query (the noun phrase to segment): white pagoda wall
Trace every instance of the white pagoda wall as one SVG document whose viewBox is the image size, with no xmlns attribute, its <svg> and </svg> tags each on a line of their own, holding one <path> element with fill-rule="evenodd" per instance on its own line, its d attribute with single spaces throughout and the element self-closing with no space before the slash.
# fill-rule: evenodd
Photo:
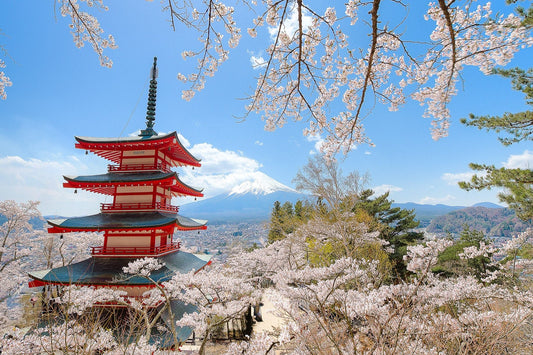
<svg viewBox="0 0 533 355">
<path fill-rule="evenodd" d="M 107 241 L 107 248 L 114 247 L 150 247 L 151 236 L 139 236 L 127 237 L 123 236 L 119 237 L 108 236 Z"/>
<path fill-rule="evenodd" d="M 154 149 L 150 150 L 126 151 L 123 152 L 121 163 L 122 166 L 133 164 L 147 164 L 151 165 L 155 163 L 156 158 L 156 154 Z"/>
<path fill-rule="evenodd" d="M 153 186 L 118 186 L 116 192 L 115 199 L 115 203 L 152 203 L 154 188 Z"/>
</svg>

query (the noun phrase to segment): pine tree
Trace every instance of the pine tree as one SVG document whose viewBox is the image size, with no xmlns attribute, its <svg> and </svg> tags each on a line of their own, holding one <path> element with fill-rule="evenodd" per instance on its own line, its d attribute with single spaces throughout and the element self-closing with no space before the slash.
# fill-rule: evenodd
<svg viewBox="0 0 533 355">
<path fill-rule="evenodd" d="M 509 207 L 515 210 L 520 218 L 527 221 L 533 219 L 533 169 L 519 169 L 497 168 L 493 165 L 471 163 L 470 168 L 483 173 L 479 175 L 474 175 L 470 182 L 460 182 L 459 186 L 466 190 L 479 190 L 497 187 L 505 188 L 505 192 L 498 194 L 500 201 L 507 203 Z M 506 113 L 501 116 L 478 116 L 471 114 L 469 118 L 460 120 L 463 124 L 498 133 L 505 133 L 506 137 L 499 137 L 500 142 L 506 146 L 519 142 L 533 140 L 532 134 L 533 130 L 533 112 L 528 110 L 523 112 L 513 113 Z M 513 89 L 524 92 L 527 105 L 533 105 L 533 67 L 526 70 L 518 68 L 510 69 L 496 69 L 492 72 L 511 79 Z M 533 4 L 527 10 L 519 6 L 515 10 L 522 18 L 522 27 L 533 28 Z M 509 4 L 519 2 L 516 0 L 506 0 Z"/>
<path fill-rule="evenodd" d="M 282 216 L 281 205 L 279 201 L 275 201 L 271 214 L 270 228 L 268 236 L 268 241 L 271 243 L 277 240 L 283 239 L 284 237 L 282 226 Z"/>
<path fill-rule="evenodd" d="M 497 168 L 493 165 L 471 163 L 470 167 L 476 171 L 482 172 L 484 174 L 473 176 L 470 182 L 460 182 L 459 186 L 466 190 L 474 190 L 490 189 L 494 187 L 502 187 L 506 190 L 498 195 L 500 201 L 507 203 L 510 207 L 516 211 L 518 216 L 524 220 L 530 220 L 533 216 L 533 170 L 517 168 Z M 500 142 L 506 146 L 519 142 L 533 140 L 532 134 L 533 130 L 533 111 L 528 111 L 513 113 L 506 113 L 501 116 L 476 116 L 471 114 L 469 118 L 460 120 L 466 125 L 500 133 L 505 133 L 506 137 L 499 137 Z M 510 78 L 514 89 L 521 91 L 525 94 L 526 104 L 533 105 L 533 68 L 526 70 L 518 68 L 494 71 L 495 74 Z"/>
<path fill-rule="evenodd" d="M 389 192 L 379 196 L 372 198 L 374 192 L 371 190 L 364 190 L 360 195 L 358 200 L 352 211 L 363 210 L 375 219 L 378 223 L 378 228 L 380 231 L 380 238 L 388 241 L 390 246 L 394 249 L 390 256 L 397 277 L 401 278 L 405 278 L 407 271 L 405 263 L 403 259 L 407 252 L 407 246 L 415 244 L 418 241 L 423 239 L 424 233 L 413 231 L 419 224 L 415 215 L 414 210 L 408 210 L 397 207 L 392 207 L 392 200 L 388 200 Z"/>
</svg>

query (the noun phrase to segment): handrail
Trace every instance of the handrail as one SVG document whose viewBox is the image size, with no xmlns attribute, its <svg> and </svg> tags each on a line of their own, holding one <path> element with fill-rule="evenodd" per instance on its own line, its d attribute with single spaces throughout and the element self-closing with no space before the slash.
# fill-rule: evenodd
<svg viewBox="0 0 533 355">
<path fill-rule="evenodd" d="M 151 255 L 157 255 L 170 252 L 181 248 L 181 242 L 176 242 L 174 243 L 168 244 L 156 247 L 107 247 L 101 246 L 95 247 L 91 247 L 91 255 L 110 255 L 119 256 L 132 255 L 136 256 Z"/>
<path fill-rule="evenodd" d="M 180 207 L 168 204 L 164 204 L 160 202 L 153 203 L 149 202 L 150 203 L 114 203 L 116 204 L 110 203 L 101 203 L 101 212 L 112 211 L 124 211 L 147 210 L 160 210 L 172 212 L 178 212 Z"/>
<path fill-rule="evenodd" d="M 157 163 L 159 164 L 136 164 L 118 165 L 108 164 L 108 172 L 125 172 L 138 171 L 155 170 L 159 170 L 165 172 L 171 172 L 170 167 L 166 164 Z"/>
</svg>

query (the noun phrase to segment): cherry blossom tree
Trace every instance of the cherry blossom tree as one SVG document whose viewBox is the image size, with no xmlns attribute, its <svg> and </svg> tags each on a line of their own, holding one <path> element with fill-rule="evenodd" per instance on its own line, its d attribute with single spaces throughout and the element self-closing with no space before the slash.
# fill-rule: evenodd
<svg viewBox="0 0 533 355">
<path fill-rule="evenodd" d="M 4 222 L 0 225 L 0 281 L 2 285 L 0 289 L 0 327 L 5 326 L 21 319 L 24 303 L 20 299 L 22 288 L 29 280 L 27 273 L 30 271 L 68 265 L 73 262 L 87 257 L 89 246 L 97 245 L 101 236 L 96 233 L 73 233 L 67 236 L 49 235 L 41 228 L 35 228 L 34 224 L 45 224 L 38 209 L 39 201 L 29 201 L 21 204 L 11 200 L 0 201 L 0 222 Z"/>
<path fill-rule="evenodd" d="M 266 50 L 268 58 L 259 63 L 263 73 L 258 77 L 255 91 L 249 97 L 248 112 L 260 113 L 269 131 L 282 126 L 291 118 L 295 120 L 308 119 L 309 125 L 304 134 L 313 136 L 326 135 L 322 150 L 329 155 L 341 150 L 347 152 L 357 144 L 371 141 L 364 134 L 362 120 L 368 116 L 376 102 L 388 105 L 390 110 L 395 111 L 410 97 L 426 106 L 426 116 L 433 117 L 433 137 L 438 138 L 446 135 L 450 116 L 447 105 L 455 94 L 460 72 L 467 66 L 476 66 L 487 75 L 494 66 L 507 64 L 519 48 L 532 43 L 528 30 L 522 26 L 519 17 L 511 14 L 493 16 L 490 3 L 476 5 L 475 1 L 441 1 L 429 3 L 424 19 L 435 24 L 434 31 L 418 37 L 409 38 L 404 24 L 414 20 L 407 18 L 408 6 L 402 2 L 363 1 L 353 0 L 341 6 L 316 5 L 299 0 L 272 1 L 266 0 L 261 2 L 244 2 L 258 14 L 247 31 L 251 37 L 256 37 L 264 26 L 268 27 L 270 42 Z M 234 8 L 215 1 L 206 1 L 192 11 L 186 2 L 180 2 L 180 8 L 167 7 L 170 16 L 177 19 L 187 18 L 188 24 L 199 32 L 202 46 L 200 51 L 185 51 L 182 56 L 198 58 L 197 72 L 188 76 L 179 74 L 180 79 L 192 85 L 182 93 L 185 99 L 191 99 L 194 93 L 204 87 L 206 77 L 212 76 L 222 62 L 228 58 L 229 50 L 238 43 L 240 32 L 233 19 L 235 14 L 247 6 Z M 330 109 L 332 103 L 342 103 L 344 107 L 336 113 Z M 386 15 L 389 11 L 406 14 L 397 18 Z M 230 35 L 227 43 L 222 43 L 223 31 Z M 355 38 L 348 37 L 350 33 L 361 33 Z M 368 36 L 369 40 L 360 40 Z"/>
<path fill-rule="evenodd" d="M 490 258 L 491 265 L 483 275 L 467 275 L 445 278 L 432 271 L 438 260 L 438 255 L 452 244 L 449 240 L 427 240 L 421 244 L 409 246 L 405 259 L 411 277 L 399 283 L 385 282 L 378 260 L 353 251 L 362 245 L 378 243 L 386 249 L 390 248 L 377 232 L 369 233 L 367 225 L 348 215 L 342 220 L 316 216 L 285 238 L 262 248 L 230 256 L 225 264 L 215 264 L 198 272 L 175 275 L 170 281 L 158 284 L 139 302 L 127 299 L 124 292 L 104 288 L 68 287 L 57 301 L 66 307 L 64 320 L 26 334 L 15 328 L 9 331 L 2 345 L 2 353 L 39 352 L 62 352 L 115 354 L 122 353 L 165 353 L 150 343 L 149 329 L 154 326 L 153 318 L 138 317 L 144 332 L 131 343 L 121 343 L 93 317 L 95 304 L 114 301 L 144 314 L 147 305 L 166 304 L 175 299 L 196 306 L 196 311 L 187 313 L 170 327 L 192 326 L 203 340 L 199 352 L 204 353 L 209 335 L 222 323 L 239 317 L 260 300 L 266 289 L 272 296 L 277 315 L 283 319 L 282 325 L 270 333 L 253 334 L 250 340 L 230 344 L 227 354 L 248 354 L 267 353 L 277 350 L 295 354 L 396 353 L 476 353 L 497 354 L 505 352 L 526 353 L 533 351 L 529 320 L 533 314 L 533 293 L 519 279 L 517 250 L 533 239 L 533 230 L 529 229 L 501 246 L 485 243 L 465 248 L 459 257 L 466 260 L 479 257 Z M 157 260 L 146 258 L 130 263 L 123 271 L 127 277 L 138 276 L 150 279 L 152 272 L 162 266 Z M 324 252 L 310 242 L 335 245 L 335 252 L 321 262 L 313 262 L 312 255 Z"/>
<path fill-rule="evenodd" d="M 509 288 L 490 281 L 507 273 L 506 269 L 501 264 L 498 271 L 488 271 L 484 282 L 470 276 L 443 278 L 438 276 L 431 271 L 437 262 L 439 254 L 451 245 L 451 241 L 441 239 L 410 247 L 406 256 L 407 267 L 414 275 L 409 281 L 398 284 L 381 284 L 375 263 L 349 257 L 341 258 L 326 267 L 315 267 L 307 264 L 300 253 L 300 263 L 295 260 L 290 264 L 278 263 L 275 254 L 285 259 L 284 253 L 265 252 L 263 265 L 284 265 L 270 276 L 275 294 L 274 300 L 278 316 L 285 318 L 285 324 L 272 334 L 257 334 L 248 342 L 233 344 L 228 350 L 227 354 L 266 353 L 274 349 L 294 354 L 397 353 L 474 353 L 499 354 L 503 352 L 524 353 L 531 351 L 531 329 L 527 321 L 533 314 L 532 291 L 520 286 Z M 461 257 L 474 258 L 480 255 L 486 256 L 497 250 L 503 253 L 520 245 L 525 239 L 533 237 L 533 230 L 529 230 L 501 248 L 485 245 L 465 250 Z M 281 249 L 279 243 L 288 243 L 288 238 L 270 245 L 265 249 Z M 253 258 L 245 259 L 255 265 Z M 254 251 L 254 256 L 262 255 Z"/>
<path fill-rule="evenodd" d="M 196 311 L 184 314 L 182 318 L 177 321 L 176 325 L 181 327 L 185 326 L 192 327 L 202 340 L 199 351 L 200 354 L 204 354 L 206 344 L 210 337 L 217 329 L 234 320 L 241 320 L 250 309 L 251 305 L 259 303 L 261 292 L 254 281 L 245 274 L 237 274 L 233 269 L 217 263 L 206 270 L 203 269 L 197 272 L 191 272 L 187 274 L 176 274 L 170 281 L 163 284 L 165 290 L 168 290 L 172 297 L 181 301 L 186 304 L 196 305 Z"/>
<path fill-rule="evenodd" d="M 10 200 L 0 202 L 0 221 L 4 220 L 0 227 L 0 281 L 2 285 L 0 288 L 0 327 L 20 316 L 21 307 L 15 301 L 22 287 L 27 280 L 26 269 L 32 255 L 35 251 L 35 247 L 39 238 L 39 232 L 33 230 L 33 226 L 29 223 L 32 218 L 39 218 L 40 214 L 37 208 L 39 202 L 31 201 L 24 203 L 20 203 Z M 8 306 L 9 300 L 12 305 Z"/>
<path fill-rule="evenodd" d="M 517 13 L 494 13 L 490 2 L 470 0 L 440 0 L 426 3 L 426 12 L 421 18 L 403 1 L 355 0 L 335 4 L 294 0 L 251 0 L 237 1 L 205 0 L 198 2 L 187 0 L 161 1 L 162 10 L 167 14 L 171 29 L 191 32 L 199 38 L 199 47 L 182 51 L 183 58 L 196 59 L 196 68 L 189 74 L 178 73 L 178 79 L 189 85 L 181 94 L 187 101 L 205 87 L 207 79 L 214 75 L 240 41 L 243 27 L 251 38 L 256 38 L 267 57 L 256 61 L 259 72 L 255 89 L 249 95 L 245 114 L 258 113 L 265 122 L 265 129 L 272 130 L 281 127 L 290 119 L 309 121 L 304 135 L 324 137 L 321 149 L 330 157 L 338 151 L 349 152 L 356 144 L 372 142 L 364 133 L 363 120 L 368 118 L 376 104 L 385 104 L 394 112 L 410 98 L 425 106 L 425 116 L 432 118 L 432 135 L 436 139 L 447 135 L 450 113 L 447 107 L 452 97 L 456 95 L 461 72 L 468 66 L 477 67 L 486 75 L 495 67 L 509 63 L 517 51 L 532 44 L 529 26 L 523 25 L 524 11 Z M 94 13 L 108 9 L 103 0 L 58 0 L 56 7 L 59 13 L 70 20 L 69 26 L 76 46 L 91 45 L 98 56 L 101 65 L 111 67 L 112 61 L 103 51 L 117 47 L 113 36 L 105 33 Z M 0 74 L 0 97 L 5 99 L 10 80 L 2 70 Z M 425 32 L 416 25 L 423 21 L 432 24 L 434 30 Z M 245 23 L 251 16 L 253 22 Z"/>
</svg>

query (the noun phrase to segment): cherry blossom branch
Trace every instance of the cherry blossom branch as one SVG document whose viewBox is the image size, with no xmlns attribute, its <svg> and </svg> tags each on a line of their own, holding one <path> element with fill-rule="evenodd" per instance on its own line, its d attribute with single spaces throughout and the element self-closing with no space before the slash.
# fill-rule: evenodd
<svg viewBox="0 0 533 355">
<path fill-rule="evenodd" d="M 98 55 L 101 65 L 107 67 L 111 67 L 113 63 L 111 59 L 103 54 L 104 49 L 108 48 L 112 49 L 117 48 L 113 36 L 109 34 L 106 39 L 102 35 L 104 32 L 96 18 L 88 13 L 79 10 L 80 6 L 77 0 L 61 0 L 60 12 L 63 17 L 69 16 L 71 20 L 70 28 L 76 45 L 79 48 L 83 47 L 85 42 L 90 43 L 93 49 Z M 103 0 L 90 1 L 86 0 L 78 0 L 86 3 L 88 7 L 92 7 L 96 5 L 101 9 L 105 11 L 109 8 L 103 4 Z"/>
</svg>

